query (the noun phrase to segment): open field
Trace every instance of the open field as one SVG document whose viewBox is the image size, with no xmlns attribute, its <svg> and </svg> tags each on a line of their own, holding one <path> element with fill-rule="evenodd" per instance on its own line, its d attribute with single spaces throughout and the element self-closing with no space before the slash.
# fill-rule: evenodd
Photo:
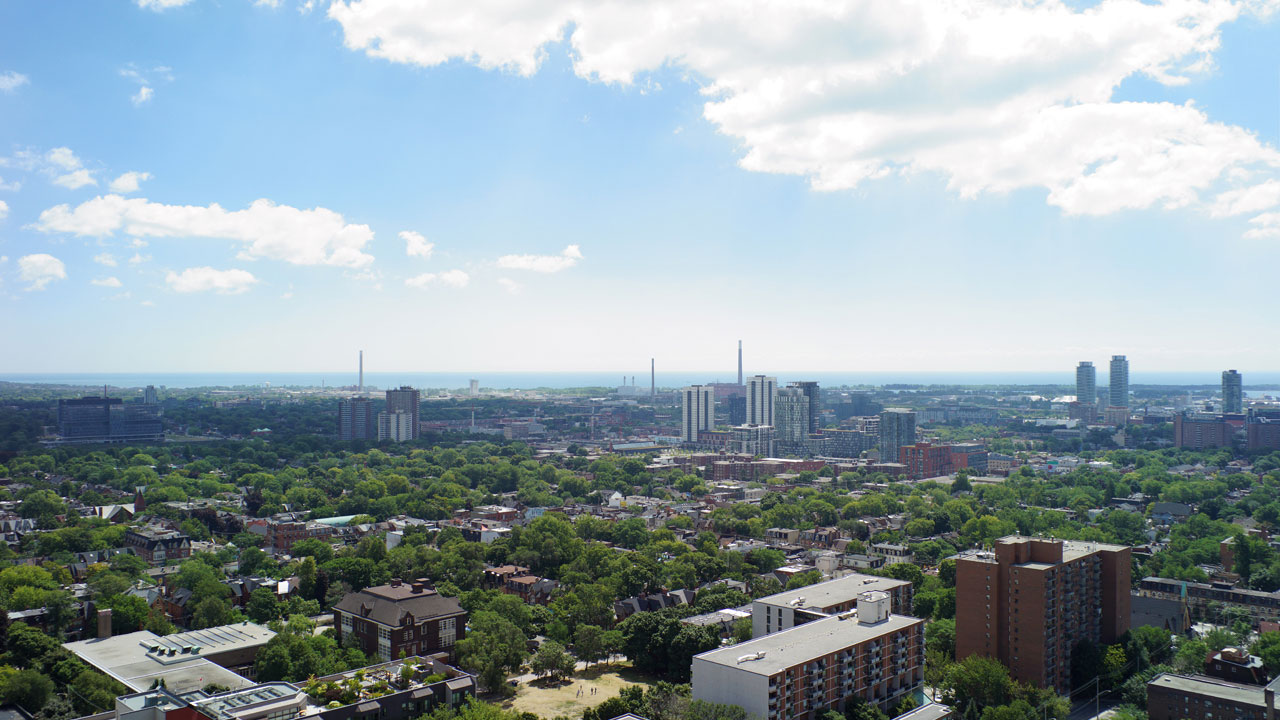
<svg viewBox="0 0 1280 720">
<path fill-rule="evenodd" d="M 515 697 L 503 703 L 504 707 L 524 712 L 531 712 L 545 718 L 551 718 L 559 715 L 574 716 L 580 715 L 583 709 L 596 706 L 617 695 L 622 688 L 635 685 L 649 685 L 654 682 L 650 677 L 643 675 L 624 664 L 615 664 L 611 666 L 596 665 L 588 670 L 579 670 L 571 680 L 552 685 L 545 685 L 539 681 L 523 682 L 518 688 Z M 591 692 L 595 687 L 595 695 Z"/>
</svg>

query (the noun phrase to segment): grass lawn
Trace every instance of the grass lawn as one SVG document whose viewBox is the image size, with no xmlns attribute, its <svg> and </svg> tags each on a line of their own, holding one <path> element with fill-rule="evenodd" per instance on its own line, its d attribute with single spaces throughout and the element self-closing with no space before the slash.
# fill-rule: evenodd
<svg viewBox="0 0 1280 720">
<path fill-rule="evenodd" d="M 514 697 L 504 702 L 503 706 L 517 711 L 534 713 L 544 718 L 552 718 L 559 715 L 579 716 L 584 708 L 594 707 L 617 695 L 620 689 L 638 684 L 647 686 L 655 683 L 653 679 L 634 670 L 626 663 L 609 666 L 597 665 L 588 670 L 579 672 L 570 680 L 551 685 L 544 684 L 540 681 L 532 681 L 522 684 Z M 596 689 L 595 695 L 591 693 L 592 687 Z"/>
</svg>

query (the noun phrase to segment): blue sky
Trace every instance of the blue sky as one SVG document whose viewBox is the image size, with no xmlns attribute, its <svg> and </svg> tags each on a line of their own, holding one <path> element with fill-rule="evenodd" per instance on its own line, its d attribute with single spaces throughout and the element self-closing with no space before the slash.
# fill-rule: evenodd
<svg viewBox="0 0 1280 720">
<path fill-rule="evenodd" d="M 1280 369 L 1273 279 L 1280 264 L 1280 4 L 1269 2 L 964 3 L 813 2 L 803 12 L 777 2 L 507 2 L 120 0 L 82 3 L 6 2 L 0 13 L 0 372 L 327 370 L 346 366 L 361 347 L 371 367 L 400 371 L 644 370 L 654 354 L 669 368 L 721 368 L 741 337 L 761 367 L 803 370 L 1051 370 L 1124 352 L 1140 370 Z"/>
</svg>

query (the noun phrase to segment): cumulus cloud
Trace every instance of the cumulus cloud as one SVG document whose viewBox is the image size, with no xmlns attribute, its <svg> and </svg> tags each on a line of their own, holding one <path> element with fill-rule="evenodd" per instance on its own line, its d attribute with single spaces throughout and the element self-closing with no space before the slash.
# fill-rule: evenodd
<svg viewBox="0 0 1280 720">
<path fill-rule="evenodd" d="M 122 287 L 121 281 L 117 278 L 113 276 L 107 276 L 109 277 L 91 280 L 91 284 L 96 286 L 112 288 L 117 288 Z"/>
<path fill-rule="evenodd" d="M 398 236 L 406 242 L 406 254 L 411 256 L 430 258 L 433 252 L 434 244 L 428 241 L 424 236 L 419 233 L 411 231 L 401 231 Z"/>
<path fill-rule="evenodd" d="M 114 267 L 118 264 L 116 259 L 110 252 L 106 252 L 93 256 L 93 262 L 109 267 Z"/>
<path fill-rule="evenodd" d="M 154 93 L 153 88 L 144 85 L 130 98 L 132 103 L 136 106 L 140 106 L 148 102 L 153 97 Z"/>
<path fill-rule="evenodd" d="M 220 294 L 237 294 L 245 292 L 258 281 L 250 272 L 240 269 L 218 270 L 207 266 L 184 269 L 181 273 L 167 272 L 166 282 L 175 292 L 186 293 L 214 291 Z"/>
<path fill-rule="evenodd" d="M 259 198 L 244 210 L 228 211 L 214 203 L 206 207 L 170 205 L 152 202 L 144 198 L 127 198 L 113 193 L 91 199 L 73 208 L 65 203 L 43 211 L 34 227 L 45 233 L 68 233 L 80 236 L 111 237 L 118 231 L 136 237 L 190 238 L 195 237 L 224 239 L 243 244 L 238 257 L 245 259 L 271 258 L 299 265 L 326 265 L 361 268 L 375 259 L 362 250 L 374 237 L 368 225 L 347 223 L 342 215 L 326 208 L 300 209 Z"/>
<path fill-rule="evenodd" d="M 65 264 L 57 258 L 47 254 L 39 253 L 21 257 L 17 260 L 21 280 L 28 283 L 27 290 L 42 290 L 52 281 L 66 278 Z"/>
<path fill-rule="evenodd" d="M 10 93 L 29 82 L 29 78 L 26 75 L 13 71 L 0 72 L 0 92 Z"/>
<path fill-rule="evenodd" d="M 25 161 L 25 167 L 40 166 L 43 172 L 51 177 L 54 184 L 73 190 L 88 185 L 97 185 L 97 181 L 93 176 L 93 171 L 84 168 L 81 160 L 68 147 L 58 147 L 47 152 L 41 160 L 36 160 L 27 154 L 20 154 Z"/>
<path fill-rule="evenodd" d="M 1256 216 L 1249 221 L 1254 227 L 1249 230 L 1245 233 L 1245 237 L 1253 239 L 1274 238 L 1280 238 L 1280 212 L 1269 212 Z"/>
<path fill-rule="evenodd" d="M 151 179 L 151 174 L 146 172 L 129 171 L 122 174 L 110 182 L 109 188 L 112 193 L 125 194 L 138 191 L 140 187 L 140 182 Z"/>
<path fill-rule="evenodd" d="M 91 170 L 83 169 L 79 169 L 66 174 L 55 177 L 52 182 L 57 185 L 70 189 L 78 189 L 87 185 L 97 185 L 97 181 L 92 176 Z"/>
<path fill-rule="evenodd" d="M 554 273 L 573 267 L 583 256 L 578 245 L 569 245 L 558 255 L 545 255 L 519 254 L 505 255 L 498 258 L 497 265 L 502 268 L 508 269 L 525 270 L 544 273 Z"/>
<path fill-rule="evenodd" d="M 18 191 L 21 187 L 21 181 L 5 182 L 1 176 L 0 179 L 0 191 Z"/>
<path fill-rule="evenodd" d="M 463 288 L 469 283 L 470 277 L 467 273 L 459 269 L 455 269 L 438 273 L 425 273 L 405 280 L 405 285 L 411 287 L 424 287 L 434 284 L 440 284 L 456 288 Z"/>
<path fill-rule="evenodd" d="M 1101 214 L 1132 208 L 1205 206 L 1205 196 L 1258 184 L 1280 170 L 1280 154 L 1240 127 L 1216 123 L 1194 106 L 1168 103 L 1118 103 L 1112 97 L 1123 81 L 1140 76 L 1173 87 L 1211 69 L 1224 25 L 1275 6 L 1236 0 L 1145 2 L 1114 0 L 1077 4 L 1058 0 L 939 2 L 935 0 L 815 0 L 798 4 L 773 0 L 600 0 L 586 4 L 572 0 L 447 0 L 424 5 L 414 0 L 334 0 L 327 12 L 342 26 L 346 47 L 395 62 L 429 67 L 456 60 L 531 76 L 543 61 L 549 44 L 567 40 L 576 75 L 596 81 L 657 89 L 644 74 L 672 65 L 703 86 L 705 118 L 744 147 L 740 163 L 746 170 L 804 176 L 819 191 L 847 190 L 891 174 L 936 173 L 963 197 L 1035 187 L 1068 214 Z"/>
</svg>

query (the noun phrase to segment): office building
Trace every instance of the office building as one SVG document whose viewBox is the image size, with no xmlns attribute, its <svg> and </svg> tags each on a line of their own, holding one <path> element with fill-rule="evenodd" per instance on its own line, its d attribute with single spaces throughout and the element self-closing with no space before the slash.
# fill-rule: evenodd
<svg viewBox="0 0 1280 720">
<path fill-rule="evenodd" d="M 963 469 L 968 469 L 971 475 L 986 475 L 988 470 L 988 458 L 989 454 L 984 445 L 979 443 L 954 443 L 949 446 L 951 453 L 951 469 L 953 473 Z"/>
<path fill-rule="evenodd" d="M 408 413 L 403 411 L 389 412 L 380 412 L 377 421 L 377 440 L 382 441 L 405 442 L 414 438 L 414 424 L 413 417 Z"/>
<path fill-rule="evenodd" d="M 148 385 L 144 390 L 144 404 L 155 405 L 159 403 L 158 394 L 157 390 L 154 385 Z"/>
<path fill-rule="evenodd" d="M 1124 355 L 1116 355 L 1110 360 L 1109 393 L 1109 406 L 1129 408 L 1129 363 Z"/>
<path fill-rule="evenodd" d="M 1275 705 L 1273 691 L 1257 685 L 1237 683 L 1201 675 L 1184 675 L 1169 673 L 1160 673 L 1147 684 L 1147 714 L 1150 720 L 1186 720 L 1190 718 L 1212 720 L 1270 720 L 1274 717 Z"/>
<path fill-rule="evenodd" d="M 143 402 L 124 403 L 121 398 L 97 397 L 92 396 L 76 399 L 64 399 L 58 401 L 59 441 L 63 443 L 112 443 L 159 442 L 164 440 L 162 413 L 159 404 Z"/>
<path fill-rule="evenodd" d="M 800 388 L 785 388 L 777 391 L 774 404 L 774 440 L 780 452 L 795 454 L 804 452 L 809 433 L 810 412 L 809 414 L 809 399 Z"/>
<path fill-rule="evenodd" d="M 714 401 L 715 395 L 714 391 L 710 386 L 702 385 L 694 385 L 683 388 L 682 393 L 681 440 L 687 443 L 694 443 L 698 442 L 700 432 L 710 431 L 714 429 L 715 410 Z"/>
<path fill-rule="evenodd" d="M 746 424 L 771 426 L 775 425 L 775 399 L 777 391 L 777 378 L 758 375 L 748 379 L 747 388 L 747 420 Z"/>
<path fill-rule="evenodd" d="M 478 379 L 469 379 L 469 396 L 473 398 L 479 397 L 479 383 Z"/>
<path fill-rule="evenodd" d="M 1242 374 L 1233 369 L 1222 372 L 1222 379 L 1223 413 L 1238 414 L 1243 412 Z"/>
<path fill-rule="evenodd" d="M 360 397 L 354 397 L 341 400 L 339 407 L 339 439 L 344 441 L 359 440 L 372 440 L 377 439 L 378 426 L 372 402 L 368 398 Z"/>
<path fill-rule="evenodd" d="M 769 425 L 742 425 L 731 428 L 730 452 L 769 457 L 774 454 L 774 427 Z"/>
<path fill-rule="evenodd" d="M 789 382 L 788 387 L 799 389 L 808 400 L 808 433 L 818 433 L 820 426 L 819 418 L 822 409 L 819 385 L 816 381 Z"/>
<path fill-rule="evenodd" d="M 901 408 L 888 408 L 880 413 L 879 434 L 880 462 L 899 462 L 899 451 L 901 447 L 916 444 L 916 414 L 912 410 Z"/>
<path fill-rule="evenodd" d="M 347 594 L 333 609 L 336 638 L 340 645 L 351 643 L 363 650 L 367 655 L 380 657 L 385 661 L 405 655 L 429 655 L 443 652 L 454 658 L 456 643 L 464 637 L 467 614 L 454 598 L 444 596 L 429 588 L 427 579 L 418 579 L 409 584 L 394 577 L 388 585 L 378 586 Z"/>
<path fill-rule="evenodd" d="M 1013 679 L 1066 693 L 1071 687 L 1071 650 L 1083 639 L 1099 644 L 1114 644 L 1130 627 L 1130 548 L 1125 546 L 1013 536 L 997 539 L 994 550 L 973 550 L 956 555 L 956 659 L 976 654 L 995 658 L 1009 669 Z"/>
<path fill-rule="evenodd" d="M 865 591 L 859 595 L 854 609 L 745 642 L 694 656 L 692 666 L 692 694 L 695 699 L 738 706 L 751 717 L 767 720 L 815 720 L 830 710 L 841 712 L 854 697 L 887 711 L 923 687 L 924 620 L 890 613 L 890 598 L 885 592 Z"/>
<path fill-rule="evenodd" d="M 1096 403 L 1097 399 L 1096 378 L 1096 369 L 1091 361 L 1081 361 L 1078 365 L 1076 371 L 1076 401 L 1082 403 Z"/>
<path fill-rule="evenodd" d="M 400 388 L 386 391 L 386 409 L 387 413 L 403 412 L 411 415 L 412 439 L 418 439 L 420 434 L 419 417 L 420 396 L 419 391 L 408 386 L 401 386 Z"/>
<path fill-rule="evenodd" d="M 752 604 L 752 638 L 760 637 L 854 609 L 859 595 L 868 591 L 886 592 L 890 599 L 890 611 L 896 614 L 911 614 L 914 589 L 909 581 L 885 577 L 853 573 L 834 579 L 756 599 Z M 799 537 L 799 531 L 790 531 L 795 537 L 783 537 L 784 542 L 794 543 Z M 776 528 L 768 531 L 769 535 L 788 531 Z"/>
<path fill-rule="evenodd" d="M 1224 447 L 1231 447 L 1236 428 L 1217 415 L 1180 413 L 1174 417 L 1174 441 L 1176 447 L 1200 450 Z"/>
</svg>

